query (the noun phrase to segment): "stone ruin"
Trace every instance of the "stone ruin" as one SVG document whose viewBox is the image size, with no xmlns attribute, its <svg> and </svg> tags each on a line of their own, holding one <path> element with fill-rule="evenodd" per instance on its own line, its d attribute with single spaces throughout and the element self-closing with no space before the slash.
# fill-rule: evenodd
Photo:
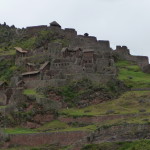
<svg viewBox="0 0 150 150">
<path fill-rule="evenodd" d="M 17 47 L 16 49 L 17 53 L 16 58 L 16 65 L 22 65 L 26 68 L 26 72 L 20 73 L 21 80 L 25 82 L 26 87 L 31 88 L 35 88 L 39 86 L 47 86 L 49 85 L 54 86 L 58 86 L 63 85 L 67 83 L 71 80 L 78 80 L 86 77 L 97 83 L 104 83 L 112 79 L 116 76 L 117 72 L 114 62 L 114 58 L 113 56 L 117 54 L 120 58 L 126 60 L 133 61 L 139 65 L 142 69 L 149 64 L 148 57 L 144 56 L 132 56 L 129 49 L 125 46 L 116 46 L 116 50 L 113 50 L 110 46 L 109 41 L 97 40 L 97 37 L 89 36 L 88 32 L 83 35 L 78 35 L 75 29 L 68 28 L 62 29 L 60 25 L 55 21 L 48 26 L 43 25 L 41 26 L 27 27 L 26 32 L 30 34 L 35 34 L 40 31 L 50 31 L 55 32 L 60 35 L 65 39 L 68 39 L 68 45 L 64 47 L 61 42 L 49 42 L 47 48 L 42 47 L 34 50 L 34 51 L 23 50 L 23 49 Z M 37 63 L 40 59 L 44 61 Z"/>
<path fill-rule="evenodd" d="M 117 46 L 115 51 L 110 46 L 109 41 L 97 40 L 97 37 L 89 36 L 88 32 L 83 35 L 77 35 L 76 29 L 65 28 L 67 29 L 62 29 L 58 23 L 54 21 L 54 22 L 50 23 L 50 26 L 44 26 L 46 25 L 31 27 L 27 27 L 25 30 L 27 34 L 31 34 L 33 35 L 37 34 L 37 32 L 45 30 L 46 31 L 50 31 L 58 33 L 64 39 L 66 39 L 70 42 L 64 47 L 62 43 L 57 41 L 48 43 L 47 48 L 41 47 L 31 51 L 23 49 L 19 47 L 15 47 L 16 53 L 15 64 L 19 66 L 24 67 L 26 71 L 12 78 L 10 85 L 10 88 L 16 89 L 33 88 L 51 86 L 62 86 L 74 80 L 79 80 L 84 78 L 88 78 L 96 83 L 102 84 L 107 82 L 110 80 L 115 78 L 117 74 L 117 70 L 114 61 L 114 55 L 118 55 L 121 58 L 125 60 L 133 61 L 139 65 L 144 72 L 150 72 L 149 66 L 148 57 L 144 56 L 131 56 L 129 49 L 125 46 Z M 10 99 L 10 92 L 2 92 L 6 94 L 0 96 L 8 102 L 8 96 Z"/>
<path fill-rule="evenodd" d="M 139 65 L 142 70 L 147 66 L 149 66 L 149 60 L 147 56 L 134 56 L 130 54 L 130 50 L 125 46 L 116 46 L 116 50 L 113 51 L 113 53 L 118 55 L 121 59 L 134 62 L 138 65 Z"/>
<path fill-rule="evenodd" d="M 25 32 L 32 34 L 36 34 L 36 32 L 43 30 L 48 30 L 53 32 L 57 32 L 58 34 L 62 36 L 69 41 L 68 46 L 64 47 L 62 43 L 56 42 L 50 42 L 46 50 L 42 47 L 33 51 L 32 53 L 26 50 L 17 47 L 16 49 L 17 53 L 16 58 L 16 64 L 22 66 L 26 68 L 27 72 L 24 72 L 20 75 L 28 88 L 32 88 L 36 87 L 40 85 L 45 86 L 49 85 L 56 86 L 67 83 L 71 80 L 76 80 L 84 78 L 89 78 L 94 81 L 99 83 L 108 81 L 116 76 L 116 68 L 114 64 L 114 60 L 112 55 L 112 51 L 109 41 L 105 41 L 99 40 L 95 37 L 91 36 L 87 33 L 83 35 L 77 35 L 76 29 L 65 28 L 67 29 L 61 29 L 61 26 L 55 21 L 51 23 L 49 27 L 45 26 L 27 27 Z M 43 62 L 38 64 L 36 60 L 42 59 L 43 57 Z M 35 58 L 35 63 L 32 62 Z"/>
</svg>

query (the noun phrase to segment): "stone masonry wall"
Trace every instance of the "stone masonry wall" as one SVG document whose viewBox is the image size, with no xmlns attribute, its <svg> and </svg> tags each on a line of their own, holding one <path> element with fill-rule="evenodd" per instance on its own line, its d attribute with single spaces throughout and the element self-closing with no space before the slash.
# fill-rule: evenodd
<svg viewBox="0 0 150 150">
<path fill-rule="evenodd" d="M 29 134 L 22 134 L 10 135 L 10 140 L 9 145 L 13 144 L 14 145 L 32 146 L 36 146 L 50 144 L 48 145 L 53 144 L 60 144 L 61 146 L 70 145 L 85 137 L 89 135 L 89 132 L 79 131 L 75 131 L 73 132 L 61 132 L 45 133 Z"/>
<path fill-rule="evenodd" d="M 142 68 L 145 66 L 147 66 L 149 64 L 149 60 L 147 56 L 137 56 L 131 55 L 129 50 L 126 46 L 122 46 L 121 48 L 121 46 L 117 46 L 116 48 L 117 49 L 113 51 L 113 53 L 119 55 L 120 58 L 125 60 L 134 62 Z"/>
<path fill-rule="evenodd" d="M 150 139 L 150 132 L 149 134 L 150 125 L 138 124 L 125 124 L 123 125 L 111 126 L 107 128 L 101 128 L 93 134 L 88 138 L 87 138 L 90 142 L 97 143 L 107 142 L 124 141 L 128 141 L 144 139 Z"/>
<path fill-rule="evenodd" d="M 66 80 L 64 79 L 51 79 L 49 80 L 36 80 L 26 81 L 25 84 L 27 88 L 31 88 L 44 87 L 51 86 L 55 87 L 62 86 L 66 84 Z"/>
</svg>

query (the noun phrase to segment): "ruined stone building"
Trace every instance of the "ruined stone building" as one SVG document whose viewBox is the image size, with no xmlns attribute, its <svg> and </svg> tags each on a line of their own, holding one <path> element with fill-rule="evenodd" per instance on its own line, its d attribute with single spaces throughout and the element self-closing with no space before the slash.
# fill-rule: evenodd
<svg viewBox="0 0 150 150">
<path fill-rule="evenodd" d="M 47 86 L 48 85 L 56 86 L 67 83 L 71 80 L 81 79 L 84 78 L 88 78 L 98 83 L 103 83 L 108 81 L 116 76 L 116 68 L 114 63 L 114 59 L 113 55 L 116 54 L 121 58 L 126 60 L 130 60 L 135 62 L 142 68 L 148 64 L 148 57 L 142 56 L 134 56 L 130 55 L 129 49 L 125 46 L 117 46 L 114 52 L 110 46 L 109 41 L 97 40 L 97 37 L 89 36 L 88 33 L 81 35 L 77 35 L 77 30 L 68 28 L 62 30 L 61 27 L 58 23 L 54 21 L 54 22 L 50 23 L 50 27 L 46 26 L 26 27 L 26 32 L 33 35 L 42 30 L 49 31 L 56 33 L 63 39 L 69 40 L 68 41 L 64 48 L 63 43 L 58 41 L 54 41 L 47 44 L 47 47 L 40 47 L 31 52 L 31 51 L 24 50 L 21 48 L 15 48 L 17 52 L 16 59 L 16 65 L 24 65 L 26 69 L 26 72 L 22 72 L 20 75 L 22 79 L 25 83 L 27 87 Z"/>
<path fill-rule="evenodd" d="M 142 68 L 140 69 L 142 69 L 149 64 L 149 60 L 147 56 L 134 56 L 130 54 L 130 50 L 125 46 L 116 46 L 116 50 L 113 51 L 114 54 L 118 54 L 120 58 L 125 59 L 123 60 L 133 61 L 134 62 Z"/>
<path fill-rule="evenodd" d="M 47 48 L 41 47 L 31 52 L 18 47 L 15 48 L 17 53 L 16 58 L 16 64 L 24 66 L 26 68 L 26 72 L 22 72 L 20 75 L 27 86 L 37 87 L 39 83 L 44 86 L 51 84 L 54 85 L 58 83 L 62 83 L 69 82 L 69 80 L 73 80 L 85 78 L 89 78 L 96 82 L 106 82 L 111 78 L 115 77 L 116 73 L 116 69 L 112 55 L 112 51 L 109 41 L 105 41 L 99 40 L 95 37 L 87 35 L 89 34 L 81 35 L 77 35 L 76 29 L 65 28 L 67 29 L 61 29 L 61 26 L 55 21 L 51 23 L 49 27 L 45 26 L 27 27 L 26 30 L 27 34 L 36 34 L 37 32 L 42 30 L 55 32 L 63 38 L 69 40 L 68 44 L 64 47 L 62 43 L 56 41 L 48 43 Z M 43 63 L 38 61 L 43 58 Z"/>
<path fill-rule="evenodd" d="M 109 41 L 97 40 L 97 37 L 89 36 L 88 32 L 83 35 L 78 35 L 76 30 L 68 28 L 62 29 L 58 23 L 54 21 L 55 22 L 50 23 L 50 26 L 41 26 L 27 27 L 24 32 L 28 35 L 36 36 L 38 32 L 43 31 L 52 33 L 58 37 L 58 41 L 57 39 L 50 41 L 44 45 L 39 46 L 35 49 L 31 50 L 27 50 L 20 47 L 15 47 L 16 52 L 15 59 L 15 64 L 21 68 L 22 68 L 20 72 L 12 77 L 9 87 L 9 89 L 5 82 L 0 82 L 0 90 L 2 91 L 0 94 L 0 100 L 1 98 L 6 105 L 11 97 L 11 96 L 14 91 L 21 90 L 25 88 L 32 88 L 52 86 L 62 86 L 72 81 L 80 80 L 84 78 L 87 78 L 98 84 L 103 84 L 116 77 L 117 71 L 114 60 L 116 56 L 124 60 L 132 61 L 139 65 L 143 71 L 149 73 L 150 71 L 150 67 L 148 57 L 144 56 L 134 56 L 130 54 L 130 50 L 125 46 L 116 46 L 116 49 L 114 51 L 110 46 Z"/>
</svg>

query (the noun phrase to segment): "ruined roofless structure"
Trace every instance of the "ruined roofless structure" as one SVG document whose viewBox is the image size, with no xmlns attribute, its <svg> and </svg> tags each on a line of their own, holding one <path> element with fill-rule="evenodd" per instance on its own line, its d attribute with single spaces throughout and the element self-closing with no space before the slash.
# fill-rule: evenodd
<svg viewBox="0 0 150 150">
<path fill-rule="evenodd" d="M 16 58 L 16 64 L 21 65 L 25 65 L 27 72 L 22 72 L 20 75 L 25 84 L 29 88 L 35 88 L 39 86 L 47 86 L 49 85 L 54 86 L 58 86 L 63 85 L 73 80 L 78 80 L 86 77 L 90 79 L 94 82 L 100 83 L 104 83 L 116 77 L 117 71 L 114 63 L 114 59 L 113 55 L 119 55 L 123 59 L 133 61 L 137 63 L 141 68 L 143 68 L 148 65 L 148 57 L 142 56 L 134 56 L 130 55 L 129 49 L 125 46 L 117 46 L 115 51 L 110 46 L 110 42 L 102 40 L 97 40 L 97 38 L 86 33 L 83 35 L 78 35 L 76 30 L 70 28 L 62 29 L 60 25 L 54 20 L 49 26 L 41 25 L 43 26 L 27 27 L 26 32 L 30 34 L 35 34 L 41 31 L 51 31 L 56 34 L 63 38 L 57 40 L 60 42 L 53 41 L 48 43 L 47 47 L 45 48 L 41 46 L 40 48 L 34 50 L 31 54 L 24 50 L 20 48 L 15 48 L 18 54 Z M 63 45 L 64 39 L 68 42 L 65 46 Z M 43 59 L 43 63 L 37 61 Z M 35 60 L 34 64 L 32 62 Z"/>
<path fill-rule="evenodd" d="M 53 27 L 57 27 L 61 28 L 61 26 L 55 21 L 54 21 L 50 23 L 50 26 Z"/>
</svg>

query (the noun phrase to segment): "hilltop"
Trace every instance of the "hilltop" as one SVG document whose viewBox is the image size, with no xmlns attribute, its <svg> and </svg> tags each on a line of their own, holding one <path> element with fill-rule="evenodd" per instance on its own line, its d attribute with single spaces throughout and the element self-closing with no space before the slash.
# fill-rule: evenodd
<svg viewBox="0 0 150 150">
<path fill-rule="evenodd" d="M 6 23 L 0 25 L 0 117 L 0 125 L 2 129 L 0 133 L 1 144 L 0 147 L 7 149 L 52 149 L 85 149 L 91 149 L 95 150 L 100 149 L 105 150 L 114 147 L 114 150 L 123 147 L 134 147 L 138 149 L 138 144 L 143 143 L 149 148 L 149 141 L 140 141 L 131 143 L 125 142 L 145 139 L 149 139 L 149 126 L 150 84 L 150 64 L 147 56 L 134 56 L 130 54 L 130 49 L 126 46 L 116 46 L 115 50 L 111 49 L 109 41 L 99 40 L 95 37 L 91 36 L 87 33 L 83 35 L 78 35 L 76 30 L 71 28 L 62 29 L 58 23 L 55 21 L 48 26 L 44 25 L 30 27 L 19 29 L 14 26 L 9 27 Z M 118 142 L 123 142 L 120 146 Z"/>
</svg>

